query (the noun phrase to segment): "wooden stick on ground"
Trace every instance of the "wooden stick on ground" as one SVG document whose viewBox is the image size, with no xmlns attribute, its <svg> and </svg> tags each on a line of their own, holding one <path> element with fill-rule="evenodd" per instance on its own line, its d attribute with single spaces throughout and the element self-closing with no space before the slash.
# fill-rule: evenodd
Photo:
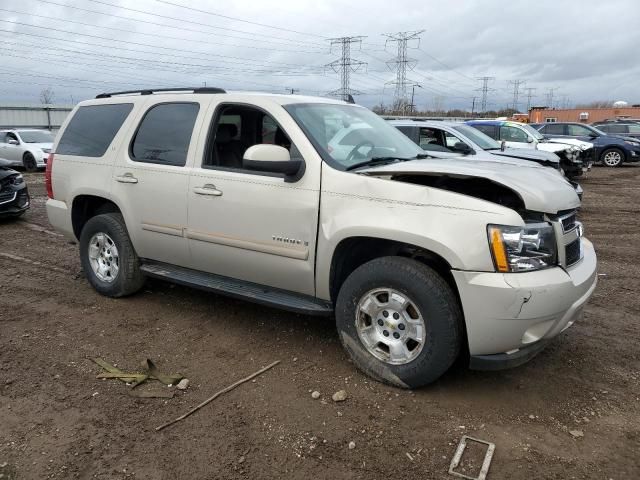
<svg viewBox="0 0 640 480">
<path fill-rule="evenodd" d="M 184 419 L 200 409 L 221 395 L 230 391 L 242 384 L 260 375 L 280 363 L 280 361 L 278 360 L 245 378 L 240 380 L 229 386 L 219 391 L 186 413 L 167 423 L 155 428 L 157 432 Z"/>
</svg>

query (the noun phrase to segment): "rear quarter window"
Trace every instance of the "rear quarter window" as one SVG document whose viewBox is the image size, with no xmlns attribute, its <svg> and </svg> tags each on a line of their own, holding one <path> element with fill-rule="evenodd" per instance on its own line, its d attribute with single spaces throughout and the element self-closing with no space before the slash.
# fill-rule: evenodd
<svg viewBox="0 0 640 480">
<path fill-rule="evenodd" d="M 125 104 L 113 104 L 82 106 L 76 112 L 65 129 L 56 149 L 55 154 L 91 157 L 99 157 L 103 156 L 127 117 L 133 108 L 133 104 L 127 103 Z"/>
</svg>

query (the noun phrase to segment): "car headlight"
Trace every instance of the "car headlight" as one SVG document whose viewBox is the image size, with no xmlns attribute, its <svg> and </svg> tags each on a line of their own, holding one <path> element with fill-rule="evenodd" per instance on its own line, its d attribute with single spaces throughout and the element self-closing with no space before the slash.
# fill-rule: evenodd
<svg viewBox="0 0 640 480">
<path fill-rule="evenodd" d="M 533 224 L 527 224 L 523 227 L 496 225 L 488 225 L 488 236 L 489 244 L 496 270 L 503 273 L 533 271 L 555 266 L 557 262 L 557 252 L 554 231 L 552 225 L 548 223 L 537 223 Z"/>
<path fill-rule="evenodd" d="M 41 150 L 45 153 L 49 154 L 51 152 L 51 148 L 42 148 Z"/>
<path fill-rule="evenodd" d="M 637 142 L 626 140 L 624 142 L 629 145 L 635 147 L 640 147 L 640 142 Z"/>
<path fill-rule="evenodd" d="M 24 179 L 22 175 L 21 174 L 17 174 L 10 177 L 9 178 L 9 183 L 13 185 L 19 185 L 23 183 Z"/>
</svg>

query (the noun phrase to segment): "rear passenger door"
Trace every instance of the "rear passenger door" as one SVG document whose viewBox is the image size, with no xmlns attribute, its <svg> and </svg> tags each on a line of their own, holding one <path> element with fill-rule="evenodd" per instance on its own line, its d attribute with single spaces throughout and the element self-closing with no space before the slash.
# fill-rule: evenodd
<svg viewBox="0 0 640 480">
<path fill-rule="evenodd" d="M 190 261 L 187 241 L 184 236 L 187 220 L 187 193 L 190 173 L 197 141 L 197 135 L 206 106 L 197 100 L 186 101 L 177 95 L 167 100 L 166 96 L 161 103 L 152 98 L 139 110 L 135 129 L 121 148 L 113 171 L 112 192 L 120 205 L 131 237 L 139 257 L 186 267 Z"/>
</svg>

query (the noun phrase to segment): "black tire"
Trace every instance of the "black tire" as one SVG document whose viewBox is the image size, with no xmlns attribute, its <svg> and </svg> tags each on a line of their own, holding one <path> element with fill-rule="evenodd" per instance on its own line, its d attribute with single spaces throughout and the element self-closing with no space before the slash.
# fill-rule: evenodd
<svg viewBox="0 0 640 480">
<path fill-rule="evenodd" d="M 600 155 L 600 159 L 603 165 L 607 167 L 614 168 L 619 166 L 623 164 L 626 158 L 624 152 L 618 148 L 612 147 L 604 150 Z"/>
<path fill-rule="evenodd" d="M 30 153 L 28 152 L 24 154 L 23 159 L 23 165 L 26 171 L 29 172 L 34 172 L 38 170 L 37 163 L 35 157 Z"/>
<path fill-rule="evenodd" d="M 139 260 L 128 234 L 124 220 L 120 213 L 108 213 L 95 216 L 89 219 L 84 226 L 81 233 L 79 244 L 81 264 L 89 283 L 101 294 L 111 297 L 120 297 L 133 294 L 143 286 L 145 279 L 139 267 Z M 119 270 L 113 281 L 107 282 L 98 278 L 92 268 L 89 259 L 89 243 L 94 235 L 101 232 L 105 233 L 112 239 L 118 249 L 119 259 Z"/>
<path fill-rule="evenodd" d="M 429 384 L 438 379 L 453 363 L 458 356 L 463 335 L 463 317 L 456 296 L 443 278 L 432 269 L 414 260 L 401 257 L 382 257 L 368 262 L 356 269 L 346 280 L 342 286 L 338 295 L 335 313 L 338 332 L 344 347 L 357 367 L 374 379 L 402 388 L 415 388 Z M 408 296 L 417 306 L 425 320 L 425 343 L 417 357 L 405 364 L 395 365 L 382 361 L 369 352 L 359 337 L 356 326 L 356 312 L 359 299 L 368 292 L 381 287 L 392 288 Z"/>
</svg>

